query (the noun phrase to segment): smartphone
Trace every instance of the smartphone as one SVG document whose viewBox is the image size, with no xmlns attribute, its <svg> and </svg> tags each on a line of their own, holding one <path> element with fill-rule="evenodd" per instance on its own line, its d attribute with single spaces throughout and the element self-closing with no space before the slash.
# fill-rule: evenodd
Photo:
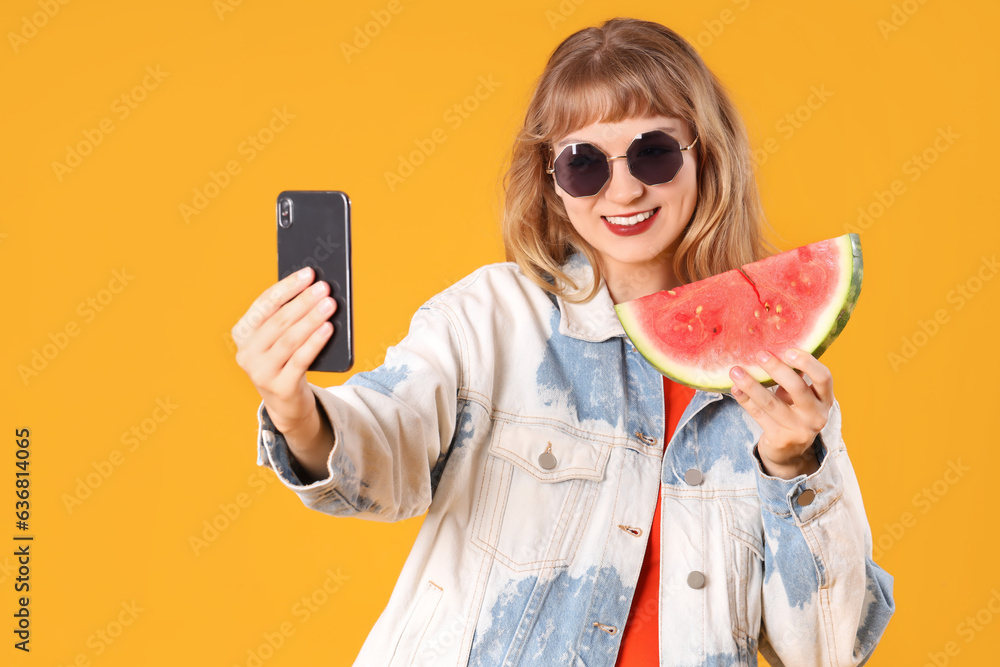
<svg viewBox="0 0 1000 667">
<path fill-rule="evenodd" d="M 329 321 L 334 325 L 332 334 L 308 369 L 312 371 L 345 372 L 353 366 L 353 334 L 350 225 L 351 209 L 349 196 L 342 191 L 284 191 L 279 194 L 276 203 L 277 226 L 278 280 L 306 266 L 313 267 L 316 281 L 325 280 L 330 286 L 330 296 L 336 301 L 336 308 Z"/>
</svg>

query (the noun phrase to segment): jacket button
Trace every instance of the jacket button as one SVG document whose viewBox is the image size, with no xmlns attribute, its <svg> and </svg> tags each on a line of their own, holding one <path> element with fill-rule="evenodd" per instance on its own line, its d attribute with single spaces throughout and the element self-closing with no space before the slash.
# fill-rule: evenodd
<svg viewBox="0 0 1000 667">
<path fill-rule="evenodd" d="M 702 484 L 703 479 L 703 475 L 701 471 L 692 467 L 686 471 L 684 475 L 685 482 L 689 485 L 693 486 Z"/>
<path fill-rule="evenodd" d="M 546 470 L 550 470 L 556 467 L 557 463 L 556 457 L 548 451 L 546 451 L 539 455 L 538 460 L 540 467 Z"/>
<path fill-rule="evenodd" d="M 657 439 L 654 437 L 644 435 L 641 431 L 636 431 L 635 434 L 636 437 L 646 444 L 653 446 L 657 443 Z"/>
<path fill-rule="evenodd" d="M 689 573 L 687 580 L 688 586 L 694 589 L 699 589 L 703 587 L 705 583 L 705 578 L 704 574 L 698 571 L 693 571 Z"/>
<path fill-rule="evenodd" d="M 814 500 L 815 496 L 815 492 L 811 489 L 805 489 L 798 497 L 797 501 L 800 506 L 806 506 L 810 504 Z"/>
<path fill-rule="evenodd" d="M 617 627 L 597 622 L 593 622 L 593 627 L 596 627 L 610 635 L 615 635 L 617 632 Z"/>
</svg>

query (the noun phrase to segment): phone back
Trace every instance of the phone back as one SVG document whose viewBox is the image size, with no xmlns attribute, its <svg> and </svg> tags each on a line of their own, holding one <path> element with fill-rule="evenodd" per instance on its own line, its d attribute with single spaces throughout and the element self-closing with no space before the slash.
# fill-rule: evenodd
<svg viewBox="0 0 1000 667">
<path fill-rule="evenodd" d="M 318 280 L 323 280 L 330 284 L 330 295 L 336 302 L 337 306 L 330 320 L 334 327 L 332 335 L 308 369 L 314 371 L 341 372 L 348 371 L 353 364 L 353 328 L 351 270 L 350 198 L 342 191 L 284 191 L 278 197 L 276 207 L 277 220 L 278 280 L 306 266 L 312 266 Z"/>
</svg>

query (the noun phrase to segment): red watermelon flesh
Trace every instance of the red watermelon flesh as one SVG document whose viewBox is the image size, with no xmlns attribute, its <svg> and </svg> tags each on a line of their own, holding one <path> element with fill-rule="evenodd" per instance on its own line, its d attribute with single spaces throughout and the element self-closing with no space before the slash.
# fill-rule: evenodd
<svg viewBox="0 0 1000 667">
<path fill-rule="evenodd" d="M 776 384 L 754 359 L 762 349 L 780 357 L 790 347 L 806 350 L 819 358 L 844 328 L 860 294 L 863 267 L 859 235 L 849 234 L 793 249 L 743 266 L 742 271 L 732 270 L 702 280 L 615 305 L 618 317 L 637 350 L 662 374 L 682 384 L 710 391 L 728 391 L 733 386 L 728 371 L 737 364 L 766 386 Z"/>
</svg>

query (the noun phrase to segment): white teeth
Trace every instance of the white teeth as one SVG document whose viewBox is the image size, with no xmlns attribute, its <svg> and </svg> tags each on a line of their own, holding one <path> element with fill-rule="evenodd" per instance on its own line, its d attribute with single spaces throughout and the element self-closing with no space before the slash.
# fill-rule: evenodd
<svg viewBox="0 0 1000 667">
<path fill-rule="evenodd" d="M 627 226 L 632 226 L 649 218 L 655 213 L 656 209 L 654 209 L 640 213 L 634 216 L 626 217 L 606 216 L 605 219 L 612 224 Z"/>
</svg>

